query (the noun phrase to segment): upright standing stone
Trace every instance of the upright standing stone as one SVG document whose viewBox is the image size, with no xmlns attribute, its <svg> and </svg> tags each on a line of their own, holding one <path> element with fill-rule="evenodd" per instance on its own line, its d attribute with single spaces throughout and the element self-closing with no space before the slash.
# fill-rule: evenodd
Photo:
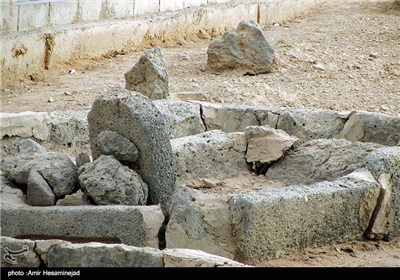
<svg viewBox="0 0 400 280">
<path fill-rule="evenodd" d="M 174 190 L 176 177 L 175 170 L 173 163 L 171 144 L 169 140 L 169 132 L 164 123 L 163 116 L 151 101 L 150 99 L 138 93 L 128 91 L 121 88 L 113 88 L 104 94 L 97 97 L 91 110 L 88 115 L 89 133 L 93 159 L 97 158 L 101 155 L 101 151 L 94 144 L 94 140 L 101 132 L 106 130 L 113 131 L 130 140 L 138 148 L 138 159 L 134 166 L 136 171 L 140 174 L 149 187 L 149 201 L 154 204 L 160 203 L 163 209 L 167 210 L 170 203 L 172 193 Z"/>
<path fill-rule="evenodd" d="M 139 92 L 152 99 L 164 99 L 168 96 L 169 90 L 169 77 L 166 65 L 163 59 L 162 51 L 158 46 L 145 52 L 143 56 L 139 60 L 129 71 L 124 74 L 126 83 L 125 87 L 126 89 Z"/>
<path fill-rule="evenodd" d="M 28 178 L 27 187 L 27 194 L 28 204 L 35 206 L 51 206 L 55 204 L 55 196 L 50 187 L 44 178 L 35 170 L 31 170 Z"/>
<path fill-rule="evenodd" d="M 225 33 L 221 39 L 216 40 L 211 43 L 207 51 L 208 57 L 207 64 L 210 69 L 215 72 L 220 72 L 229 69 L 241 69 L 250 74 L 260 74 L 269 72 L 271 68 L 274 57 L 274 50 L 265 37 L 262 30 L 258 24 L 252 20 L 247 21 L 241 21 L 236 30 L 231 30 Z"/>
</svg>

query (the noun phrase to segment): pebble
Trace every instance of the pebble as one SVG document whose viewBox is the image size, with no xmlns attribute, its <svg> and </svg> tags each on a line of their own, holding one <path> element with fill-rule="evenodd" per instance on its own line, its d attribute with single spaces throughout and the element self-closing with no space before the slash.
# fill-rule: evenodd
<svg viewBox="0 0 400 280">
<path fill-rule="evenodd" d="M 71 69 L 67 72 L 70 74 L 76 74 L 76 70 L 75 69 Z"/>
<path fill-rule="evenodd" d="M 381 110 L 386 111 L 390 110 L 390 107 L 388 105 L 384 104 L 380 106 Z"/>
<path fill-rule="evenodd" d="M 54 99 L 51 97 L 49 97 L 48 100 L 49 103 L 54 102 Z"/>
<path fill-rule="evenodd" d="M 314 69 L 323 71 L 326 69 L 320 64 L 313 64 L 313 67 Z"/>
<path fill-rule="evenodd" d="M 65 93 L 64 91 L 64 95 L 68 96 L 73 94 L 71 93 L 66 91 Z"/>
<path fill-rule="evenodd" d="M 379 54 L 374 52 L 372 52 L 368 55 L 372 58 L 378 58 L 379 56 Z"/>
</svg>

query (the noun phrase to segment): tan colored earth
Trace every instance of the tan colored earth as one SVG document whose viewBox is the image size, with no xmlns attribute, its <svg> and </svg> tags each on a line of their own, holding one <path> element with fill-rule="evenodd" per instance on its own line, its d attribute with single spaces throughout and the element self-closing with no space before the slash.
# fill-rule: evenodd
<svg viewBox="0 0 400 280">
<path fill-rule="evenodd" d="M 392 0 L 373 0 L 369 1 L 338 0 L 328 1 L 288 22 L 280 22 L 264 28 L 266 36 L 275 47 L 276 55 L 272 71 L 268 74 L 253 76 L 245 76 L 237 72 L 227 72 L 216 76 L 207 70 L 207 47 L 214 38 L 204 32 L 200 35 L 173 42 L 161 44 L 170 77 L 170 98 L 186 100 L 206 100 L 211 102 L 234 103 L 275 107 L 300 107 L 329 109 L 345 111 L 350 110 L 362 110 L 400 116 L 400 5 L 396 5 Z M 32 73 L 28 79 L 24 79 L 12 89 L 1 90 L 1 112 L 84 110 L 89 109 L 96 96 L 110 86 L 125 86 L 124 75 L 138 60 L 143 51 L 139 50 L 132 53 L 116 53 L 97 59 L 73 61 L 42 73 Z M 389 242 L 381 241 L 357 241 L 322 247 L 304 249 L 261 264 L 259 266 L 379 266 L 400 266 L 400 239 Z M 68 73 L 72 68 L 76 74 Z M 258 188 L 256 184 L 249 188 Z"/>
</svg>

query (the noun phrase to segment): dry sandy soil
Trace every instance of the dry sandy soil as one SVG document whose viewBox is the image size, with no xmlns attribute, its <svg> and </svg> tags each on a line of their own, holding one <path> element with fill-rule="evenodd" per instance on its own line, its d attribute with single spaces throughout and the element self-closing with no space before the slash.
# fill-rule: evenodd
<svg viewBox="0 0 400 280">
<path fill-rule="evenodd" d="M 207 34 L 188 40 L 161 45 L 170 75 L 170 91 L 172 99 L 193 100 L 254 105 L 266 105 L 272 107 L 302 107 L 341 110 L 362 110 L 400 116 L 400 7 L 392 1 L 351 1 L 337 0 L 324 3 L 309 12 L 290 21 L 277 23 L 264 28 L 266 36 L 275 47 L 276 57 L 272 72 L 267 74 L 255 76 L 244 76 L 240 73 L 232 72 L 216 75 L 209 72 L 206 68 L 208 44 L 214 39 Z M 138 60 L 142 52 L 139 51 L 127 54 L 116 54 L 100 59 L 77 61 L 43 73 L 33 73 L 30 80 L 23 80 L 13 89 L 1 90 L 2 112 L 71 110 L 89 109 L 96 96 L 109 86 L 124 86 L 124 75 Z M 300 252 L 290 254 L 265 262 L 261 266 L 400 266 L 400 239 L 389 242 L 354 242 L 315 248 L 306 248 Z M 75 74 L 68 74 L 69 69 L 75 69 Z"/>
</svg>

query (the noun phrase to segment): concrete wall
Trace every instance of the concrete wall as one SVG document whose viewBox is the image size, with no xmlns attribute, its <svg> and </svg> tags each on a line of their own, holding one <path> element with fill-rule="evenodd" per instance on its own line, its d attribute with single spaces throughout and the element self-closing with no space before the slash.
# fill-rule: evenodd
<svg viewBox="0 0 400 280">
<path fill-rule="evenodd" d="M 108 53 L 118 51 L 132 51 L 143 47 L 144 43 L 158 44 L 160 42 L 197 34 L 200 30 L 212 33 L 221 33 L 229 28 L 236 27 L 241 20 L 253 19 L 263 25 L 268 25 L 275 21 L 283 21 L 291 18 L 296 14 L 302 12 L 324 0 L 138 0 L 2 0 L 1 5 L 0 33 L 1 71 L 0 88 L 14 88 L 19 86 L 19 80 L 25 78 L 30 74 L 37 73 L 51 68 L 56 64 L 84 58 L 97 58 Z"/>
</svg>

